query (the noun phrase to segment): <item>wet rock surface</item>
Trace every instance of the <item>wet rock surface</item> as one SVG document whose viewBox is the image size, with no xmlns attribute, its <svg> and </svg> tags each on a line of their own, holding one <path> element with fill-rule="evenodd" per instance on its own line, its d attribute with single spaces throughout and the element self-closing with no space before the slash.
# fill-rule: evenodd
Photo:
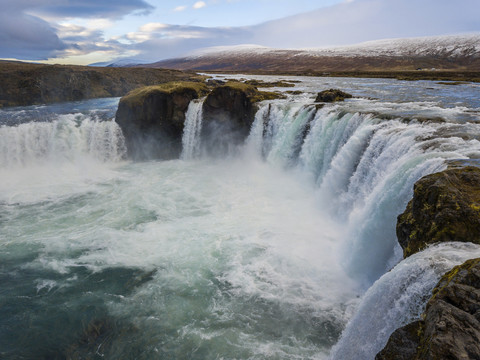
<svg viewBox="0 0 480 360">
<path fill-rule="evenodd" d="M 181 152 L 181 141 L 185 119 L 185 114 L 191 100 L 199 98 L 207 93 L 207 88 L 203 83 L 185 82 L 170 83 L 142 88 L 132 91 L 120 100 L 116 116 L 116 121 L 121 128 L 125 138 L 129 156 L 135 160 L 152 159 L 165 159 L 178 158 Z"/>
<path fill-rule="evenodd" d="M 423 249 L 432 243 L 452 241 L 480 243 L 480 169 L 472 166 L 450 169 L 423 177 L 415 184 L 413 198 L 408 204 L 404 213 L 399 215 L 397 223 L 397 237 L 406 257 Z"/>
<path fill-rule="evenodd" d="M 317 95 L 315 102 L 332 102 L 343 101 L 348 98 L 354 97 L 350 94 L 337 89 L 329 89 L 319 92 Z"/>
<path fill-rule="evenodd" d="M 419 360 L 450 359 L 480 359 L 480 301 L 480 258 L 469 260 L 461 265 L 454 268 L 443 276 L 433 291 L 433 296 L 429 301 L 421 320 L 414 322 L 396 330 L 391 336 L 385 348 L 376 356 L 376 360 L 405 359 Z"/>
</svg>

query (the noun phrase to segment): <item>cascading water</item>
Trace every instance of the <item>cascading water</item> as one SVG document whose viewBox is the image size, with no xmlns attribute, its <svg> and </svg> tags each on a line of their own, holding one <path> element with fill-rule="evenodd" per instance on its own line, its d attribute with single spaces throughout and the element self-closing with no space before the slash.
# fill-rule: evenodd
<svg viewBox="0 0 480 360">
<path fill-rule="evenodd" d="M 99 121 L 83 114 L 72 114 L 70 115 L 61 115 L 55 120 L 48 122 L 23 123 L 16 126 L 0 126 L 0 168 L 24 167 L 33 164 L 53 162 L 59 163 L 64 162 L 72 162 L 82 157 L 88 156 L 101 162 L 115 162 L 120 160 L 125 156 L 126 150 L 121 130 L 114 121 Z"/>
<path fill-rule="evenodd" d="M 195 158 L 200 156 L 200 150 L 201 140 L 200 136 L 202 127 L 202 110 L 204 99 L 199 100 L 194 100 L 190 102 L 189 106 L 185 115 L 185 123 L 183 135 L 182 140 L 182 150 L 181 159 L 186 160 L 191 160 Z"/>
<path fill-rule="evenodd" d="M 335 107 L 317 110 L 311 105 L 279 103 L 264 105 L 257 114 L 247 146 L 261 149 L 268 162 L 291 167 L 293 163 L 298 171 L 307 175 L 316 186 L 315 194 L 319 203 L 344 229 L 341 242 L 344 249 L 342 256 L 345 267 L 352 276 L 364 281 L 367 287 L 402 258 L 395 234 L 395 220 L 397 215 L 402 212 L 412 191 L 414 182 L 425 175 L 445 168 L 445 159 L 462 159 L 480 156 L 480 142 L 476 140 L 465 140 L 451 136 L 452 124 L 442 124 L 411 122 L 407 124 L 400 119 L 386 120 L 368 114 L 348 113 Z"/>
<path fill-rule="evenodd" d="M 191 102 L 186 115 L 181 160 L 137 162 L 122 161 L 125 151 L 121 134 L 112 119 L 118 100 L 42 107 L 49 117 L 29 108 L 0 111 L 0 225 L 0 284 L 0 357 L 163 359 L 167 358 L 304 359 L 371 359 L 387 340 L 392 330 L 417 317 L 440 275 L 450 267 L 480 254 L 479 246 L 451 244 L 434 247 L 402 262 L 395 236 L 395 220 L 411 196 L 413 183 L 425 174 L 445 168 L 445 160 L 480 158 L 480 126 L 475 121 L 480 103 L 457 104 L 458 97 L 445 97 L 451 87 L 444 88 L 440 100 L 401 102 L 409 94 L 419 95 L 441 85 L 382 80 L 301 78 L 306 94 L 261 104 L 244 147 L 234 155 L 210 157 L 201 153 L 202 100 Z M 372 88 L 388 92 L 390 102 L 361 99 L 317 109 L 310 96 L 323 82 L 346 85 L 358 96 L 371 96 Z M 412 115 L 445 117 L 447 122 L 414 121 Z M 461 85 L 457 92 L 476 93 L 478 88 Z M 397 103 L 395 96 L 403 88 L 408 88 Z"/>
</svg>

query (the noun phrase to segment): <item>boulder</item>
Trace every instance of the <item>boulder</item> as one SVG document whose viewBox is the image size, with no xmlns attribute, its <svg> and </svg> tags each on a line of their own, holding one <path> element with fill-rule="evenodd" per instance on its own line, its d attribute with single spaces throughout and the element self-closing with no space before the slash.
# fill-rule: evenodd
<svg viewBox="0 0 480 360">
<path fill-rule="evenodd" d="M 178 158 L 181 152 L 182 136 L 185 119 L 185 113 L 191 100 L 204 96 L 207 92 L 207 88 L 204 83 L 190 82 L 174 82 L 159 85 L 144 87 L 132 91 L 120 99 L 115 121 L 119 124 L 124 135 L 129 156 L 135 160 L 154 159 L 165 159 Z"/>
<path fill-rule="evenodd" d="M 480 168 L 470 166 L 452 169 L 425 176 L 414 184 L 414 196 L 402 214 L 398 216 L 396 231 L 399 242 L 403 249 L 405 257 L 417 252 L 434 243 L 451 241 L 480 243 Z"/>
<path fill-rule="evenodd" d="M 419 360 L 452 359 L 480 359 L 480 258 L 469 260 L 461 265 L 454 268 L 443 276 L 433 291 L 433 295 L 427 304 L 426 309 L 421 320 L 407 325 L 395 331 L 391 336 L 385 348 L 376 356 L 376 360 L 404 359 Z"/>
<path fill-rule="evenodd" d="M 315 102 L 330 102 L 343 101 L 347 98 L 352 98 L 353 96 L 352 95 L 337 89 L 330 89 L 319 92 L 317 95 Z"/>
<path fill-rule="evenodd" d="M 230 81 L 224 85 L 214 88 L 206 98 L 203 107 L 202 141 L 207 151 L 211 153 L 219 152 L 224 153 L 233 146 L 237 145 L 243 142 L 248 135 L 255 116 L 256 108 L 254 104 L 259 101 L 274 99 L 282 96 L 276 93 L 258 91 L 254 86 L 236 81 Z"/>
</svg>

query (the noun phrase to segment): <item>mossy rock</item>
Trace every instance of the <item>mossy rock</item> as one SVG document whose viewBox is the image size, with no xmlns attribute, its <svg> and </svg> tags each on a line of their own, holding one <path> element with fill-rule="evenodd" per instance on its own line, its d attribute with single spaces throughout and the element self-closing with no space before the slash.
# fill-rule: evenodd
<svg viewBox="0 0 480 360">
<path fill-rule="evenodd" d="M 467 261 L 444 274 L 433 291 L 433 295 L 427 304 L 421 319 L 398 329 L 393 333 L 384 349 L 376 356 L 375 360 L 403 360 L 468 359 L 480 359 L 480 301 L 480 258 L 476 258 Z"/>
<path fill-rule="evenodd" d="M 415 184 L 413 198 L 408 204 L 405 211 L 397 218 L 397 237 L 406 257 L 419 251 L 431 244 L 450 241 L 469 242 L 480 244 L 480 169 L 472 166 L 450 169 L 423 177 Z"/>
<path fill-rule="evenodd" d="M 216 87 L 208 94 L 203 105 L 202 140 L 208 153 L 224 153 L 233 147 L 242 143 L 248 135 L 253 122 L 257 108 L 256 103 L 266 100 L 271 100 L 280 98 L 284 95 L 273 92 L 266 92 L 260 91 L 252 85 L 237 81 L 229 81 L 225 85 Z"/>
<path fill-rule="evenodd" d="M 132 91 L 120 99 L 115 119 L 123 131 L 130 157 L 137 160 L 148 159 L 163 159 L 178 158 L 181 152 L 181 141 L 185 119 L 185 114 L 191 101 L 207 94 L 209 90 L 204 83 L 194 82 L 172 82 L 164 84 L 140 88 Z"/>
<path fill-rule="evenodd" d="M 329 89 L 319 92 L 315 100 L 315 102 L 332 102 L 343 101 L 348 98 L 354 97 L 350 94 L 337 89 Z"/>
</svg>

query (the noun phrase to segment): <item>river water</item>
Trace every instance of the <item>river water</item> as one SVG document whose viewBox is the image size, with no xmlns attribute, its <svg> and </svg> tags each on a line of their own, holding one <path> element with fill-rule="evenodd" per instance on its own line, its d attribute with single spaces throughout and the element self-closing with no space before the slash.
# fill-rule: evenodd
<svg viewBox="0 0 480 360">
<path fill-rule="evenodd" d="M 396 218 L 411 197 L 414 182 L 426 174 L 445 169 L 449 160 L 475 160 L 480 158 L 480 87 L 477 83 L 451 86 L 428 81 L 410 82 L 384 79 L 280 78 L 299 81 L 294 87 L 276 91 L 302 90 L 301 94 L 261 104 L 246 143 L 221 154 L 204 154 L 201 137 L 201 100 L 190 103 L 183 141 L 184 149 L 180 160 L 129 162 L 121 131 L 113 120 L 119 98 L 0 110 L 0 358 L 15 359 L 372 359 L 396 328 L 419 316 L 430 292 L 443 272 L 467 259 L 480 256 L 480 247 L 469 244 L 447 244 L 427 249 L 403 262 L 395 234 Z M 313 102 L 316 92 L 337 87 L 357 97 L 317 109 Z M 279 78 L 255 77 L 267 81 Z"/>
</svg>

